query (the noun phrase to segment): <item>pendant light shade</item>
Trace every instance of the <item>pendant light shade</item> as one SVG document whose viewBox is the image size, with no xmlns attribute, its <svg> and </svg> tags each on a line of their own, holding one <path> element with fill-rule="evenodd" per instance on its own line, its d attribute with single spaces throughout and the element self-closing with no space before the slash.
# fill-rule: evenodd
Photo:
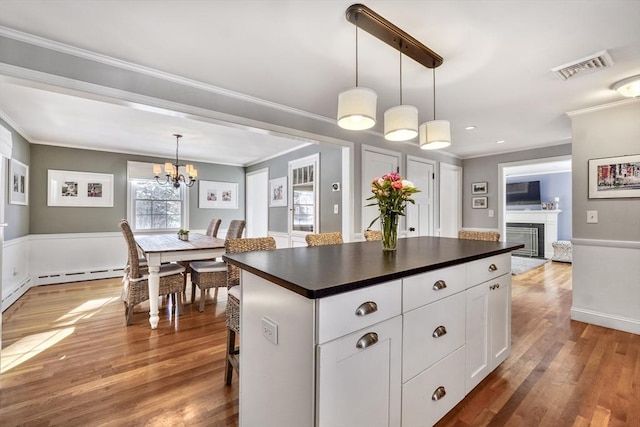
<svg viewBox="0 0 640 427">
<path fill-rule="evenodd" d="M 361 87 L 354 87 L 354 88 L 341 92 L 338 98 L 338 104 L 337 123 L 342 128 L 350 130 L 363 130 L 368 129 L 374 126 L 376 122 L 377 95 L 376 92 L 370 89 Z"/>
<path fill-rule="evenodd" d="M 409 105 L 400 105 L 389 108 L 384 114 L 384 138 L 390 141 L 406 141 L 415 138 L 418 134 L 418 110 L 416 107 Z"/>
<path fill-rule="evenodd" d="M 451 145 L 450 126 L 450 122 L 446 120 L 434 120 L 423 123 L 420 127 L 420 148 L 425 150 L 446 148 Z"/>
</svg>

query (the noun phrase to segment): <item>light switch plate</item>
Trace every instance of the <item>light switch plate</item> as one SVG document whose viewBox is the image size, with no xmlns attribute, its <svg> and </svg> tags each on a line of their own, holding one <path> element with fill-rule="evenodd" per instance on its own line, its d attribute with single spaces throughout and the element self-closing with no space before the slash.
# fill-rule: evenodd
<svg viewBox="0 0 640 427">
<path fill-rule="evenodd" d="M 587 223 L 598 223 L 598 211 L 587 211 Z"/>
</svg>

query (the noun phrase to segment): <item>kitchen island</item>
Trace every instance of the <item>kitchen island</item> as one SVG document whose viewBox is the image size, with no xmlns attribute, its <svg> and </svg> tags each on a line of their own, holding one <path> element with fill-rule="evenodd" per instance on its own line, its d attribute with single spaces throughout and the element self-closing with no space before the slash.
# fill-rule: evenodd
<svg viewBox="0 0 640 427">
<path fill-rule="evenodd" d="M 240 399 L 240 426 L 417 426 L 434 424 L 509 355 L 510 348 L 511 300 L 510 252 L 523 246 L 515 244 L 428 237 L 400 239 L 396 252 L 382 252 L 381 242 L 357 242 L 338 245 L 225 255 L 225 260 L 241 268 Z"/>
</svg>

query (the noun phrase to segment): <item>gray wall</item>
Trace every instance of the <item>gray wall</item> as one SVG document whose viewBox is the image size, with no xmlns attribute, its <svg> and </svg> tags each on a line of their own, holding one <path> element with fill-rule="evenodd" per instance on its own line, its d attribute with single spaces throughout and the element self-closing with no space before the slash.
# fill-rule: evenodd
<svg viewBox="0 0 640 427">
<path fill-rule="evenodd" d="M 631 241 L 640 241 L 640 198 L 588 199 L 588 160 L 607 157 L 640 154 L 640 99 L 615 108 L 605 109 L 588 114 L 580 114 L 572 117 L 572 128 L 574 144 L 573 157 L 573 238 Z M 586 224 L 586 212 L 588 211 L 598 211 L 598 224 Z"/>
<path fill-rule="evenodd" d="M 499 173 L 498 164 L 503 163 L 570 155 L 572 151 L 572 144 L 564 144 L 536 149 L 468 159 L 462 161 L 463 171 L 463 227 L 470 228 L 488 228 L 495 229 L 499 228 L 498 219 L 498 189 Z M 471 209 L 471 186 L 472 182 L 488 182 L 488 209 Z M 488 217 L 488 210 L 494 210 L 495 214 L 493 218 Z"/>
<path fill-rule="evenodd" d="M 28 234 L 103 232 L 118 231 L 118 220 L 126 218 L 127 200 L 127 161 L 163 163 L 166 159 L 131 155 L 33 144 L 31 148 L 30 189 L 30 218 Z M 106 208 L 47 207 L 47 174 L 49 169 L 114 174 L 114 207 Z M 232 219 L 244 219 L 244 169 L 240 167 L 194 163 L 199 173 L 198 179 L 239 182 L 239 206 L 238 210 L 216 209 L 198 209 L 198 183 L 189 189 L 189 227 L 193 229 L 206 228 L 209 219 L 215 216 L 223 219 L 223 228 Z"/>
<path fill-rule="evenodd" d="M 15 239 L 29 234 L 30 213 L 30 207 L 33 202 L 33 191 L 32 168 L 30 168 L 28 182 L 29 180 L 29 205 L 15 205 L 9 204 L 9 188 L 5 188 L 6 198 L 2 203 L 5 210 L 5 222 L 9 224 L 4 233 L 4 240 L 10 240 Z M 30 144 L 8 124 L 4 120 L 0 119 L 0 124 L 12 132 L 12 141 L 13 145 L 12 152 L 12 158 L 28 166 L 31 164 Z M 9 164 L 10 160 L 4 160 L 7 162 L 6 167 L 6 173 L 9 174 Z M 12 182 L 8 178 L 7 183 Z"/>
<path fill-rule="evenodd" d="M 341 173 L 342 161 L 340 148 L 326 144 L 308 146 L 273 159 L 253 165 L 247 168 L 247 173 L 264 168 L 269 168 L 269 179 L 279 178 L 288 175 L 288 162 L 297 159 L 318 153 L 320 158 L 320 181 L 319 185 L 320 197 L 320 232 L 341 231 L 342 214 L 333 214 L 333 205 L 337 203 L 340 207 L 339 213 L 343 211 L 341 201 L 342 193 L 331 191 L 331 183 L 342 181 Z M 269 231 L 288 233 L 288 207 L 271 207 L 269 211 Z"/>
</svg>

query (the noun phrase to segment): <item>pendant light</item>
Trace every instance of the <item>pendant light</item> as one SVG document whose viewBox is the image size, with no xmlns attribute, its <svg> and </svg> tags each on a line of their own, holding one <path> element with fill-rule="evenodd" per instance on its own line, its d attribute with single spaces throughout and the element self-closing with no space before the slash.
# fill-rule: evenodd
<svg viewBox="0 0 640 427">
<path fill-rule="evenodd" d="M 342 128 L 350 130 L 363 130 L 368 129 L 374 126 L 376 122 L 377 94 L 371 89 L 358 87 L 358 27 L 356 24 L 356 76 L 355 87 L 340 93 L 338 97 L 338 104 L 337 123 Z"/>
<path fill-rule="evenodd" d="M 433 68 L 433 106 L 434 120 L 423 123 L 420 127 L 420 135 L 419 139 L 420 143 L 420 148 L 425 150 L 440 149 L 448 147 L 451 145 L 450 127 L 450 122 L 446 120 L 436 120 L 436 109 L 435 76 L 435 68 Z"/>
<path fill-rule="evenodd" d="M 166 162 L 164 166 L 164 170 L 166 178 L 164 181 L 160 181 L 160 176 L 162 172 L 162 165 L 156 164 L 153 165 L 153 171 L 156 179 L 159 184 L 163 185 L 171 183 L 174 188 L 179 188 L 182 182 L 188 187 L 191 187 L 195 184 L 197 176 L 197 169 L 191 164 L 183 165 L 179 163 L 178 148 L 180 139 L 183 136 L 179 134 L 173 134 L 176 138 L 176 158 L 175 163 Z M 188 177 L 186 177 L 180 173 L 180 167 L 184 166 Z"/>
<path fill-rule="evenodd" d="M 402 51 L 400 48 L 400 105 L 392 107 L 385 111 L 384 116 L 384 138 L 390 141 L 406 141 L 415 138 L 418 134 L 418 110 L 415 106 L 407 105 L 403 105 L 402 100 Z"/>
</svg>

